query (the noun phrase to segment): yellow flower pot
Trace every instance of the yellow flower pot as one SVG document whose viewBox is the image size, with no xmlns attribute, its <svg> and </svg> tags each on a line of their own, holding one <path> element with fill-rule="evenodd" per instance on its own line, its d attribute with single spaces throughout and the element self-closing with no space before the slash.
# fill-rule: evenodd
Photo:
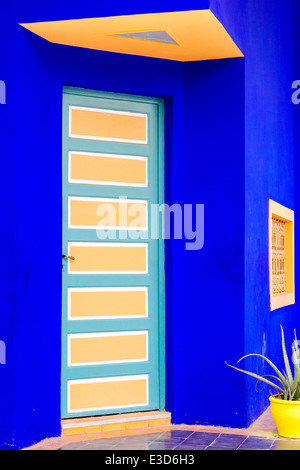
<svg viewBox="0 0 300 470">
<path fill-rule="evenodd" d="M 271 411 L 272 415 L 277 427 L 278 433 L 281 437 L 292 438 L 296 438 L 300 439 L 300 401 L 288 401 L 273 397 L 270 397 L 271 407 Z"/>
</svg>

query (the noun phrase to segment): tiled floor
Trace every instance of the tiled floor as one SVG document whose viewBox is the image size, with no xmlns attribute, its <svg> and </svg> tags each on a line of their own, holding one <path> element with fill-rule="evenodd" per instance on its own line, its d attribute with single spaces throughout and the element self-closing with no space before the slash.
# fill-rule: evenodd
<svg viewBox="0 0 300 470">
<path fill-rule="evenodd" d="M 264 450 L 270 450 L 276 447 L 276 439 L 272 439 L 250 436 L 234 434 L 223 434 L 195 431 L 179 431 L 174 430 L 160 433 L 146 434 L 141 434 L 137 436 L 128 436 L 115 438 L 94 440 L 68 444 L 60 448 L 60 450 L 110 450 L 114 451 L 119 450 L 189 450 L 253 450 L 257 449 Z"/>
<path fill-rule="evenodd" d="M 183 425 L 169 425 L 153 428 L 137 429 L 133 430 L 71 435 L 45 440 L 25 450 L 96 450 L 117 451 L 144 450 L 153 451 L 176 450 L 188 450 L 192 451 L 201 450 L 300 450 L 300 440 L 286 439 L 279 437 L 269 409 L 253 424 L 247 429 L 234 429 L 210 427 L 197 425 L 193 426 Z"/>
</svg>

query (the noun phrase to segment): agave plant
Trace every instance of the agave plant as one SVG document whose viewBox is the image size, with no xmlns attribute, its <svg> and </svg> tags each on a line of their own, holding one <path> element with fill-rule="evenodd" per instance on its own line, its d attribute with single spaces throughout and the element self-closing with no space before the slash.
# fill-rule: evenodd
<svg viewBox="0 0 300 470">
<path fill-rule="evenodd" d="M 256 356 L 261 358 L 269 364 L 276 374 L 276 376 L 272 375 L 265 375 L 261 376 L 251 372 L 234 367 L 226 362 L 226 365 L 234 369 L 256 378 L 257 382 L 261 381 L 271 386 L 281 393 L 275 396 L 284 400 L 295 401 L 300 400 L 300 353 L 295 330 L 295 339 L 292 346 L 294 370 L 294 374 L 292 373 L 286 349 L 283 327 L 280 324 L 281 330 L 283 359 L 284 357 L 285 370 L 281 371 L 265 356 L 258 354 L 249 354 L 240 359 L 238 363 L 244 359 L 251 356 Z M 269 379 L 275 380 L 275 383 Z"/>
</svg>

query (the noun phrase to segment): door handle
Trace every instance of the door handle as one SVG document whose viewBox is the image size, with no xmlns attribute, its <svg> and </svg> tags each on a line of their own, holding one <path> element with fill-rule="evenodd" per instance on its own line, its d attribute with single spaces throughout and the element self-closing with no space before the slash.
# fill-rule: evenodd
<svg viewBox="0 0 300 470">
<path fill-rule="evenodd" d="M 62 258 L 67 258 L 71 260 L 75 260 L 75 257 L 66 255 L 65 256 L 63 253 Z"/>
</svg>

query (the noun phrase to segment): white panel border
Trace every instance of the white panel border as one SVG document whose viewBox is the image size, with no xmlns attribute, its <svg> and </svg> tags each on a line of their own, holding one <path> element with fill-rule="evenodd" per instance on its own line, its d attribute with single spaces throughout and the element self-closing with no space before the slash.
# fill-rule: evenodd
<svg viewBox="0 0 300 470">
<path fill-rule="evenodd" d="M 72 321 L 89 320 L 106 320 L 123 319 L 148 318 L 149 311 L 148 302 L 148 287 L 97 287 L 95 288 L 68 288 L 68 320 Z M 71 315 L 71 293 L 74 292 L 126 292 L 138 292 L 142 291 L 145 292 L 145 315 L 121 315 L 111 316 L 113 315 L 105 316 L 95 316 L 73 317 Z"/>
<path fill-rule="evenodd" d="M 70 263 L 72 263 L 72 260 L 69 260 L 68 265 L 68 274 L 74 275 L 91 274 L 148 274 L 148 243 L 124 243 L 94 242 L 68 242 L 68 254 L 70 257 L 70 248 L 73 246 L 91 246 L 95 247 L 99 246 L 110 247 L 142 247 L 146 248 L 146 271 L 70 271 Z"/>
<path fill-rule="evenodd" d="M 69 334 L 67 335 L 68 347 L 68 367 L 73 367 L 94 365 L 115 364 L 148 362 L 149 358 L 149 336 L 148 331 L 144 330 L 140 330 L 138 331 L 112 332 L 98 333 L 87 333 Z M 90 338 L 113 337 L 118 337 L 120 336 L 146 336 L 146 357 L 141 359 L 117 360 L 103 361 L 99 361 L 79 363 L 71 363 L 71 339 Z"/>
<path fill-rule="evenodd" d="M 73 106 L 69 106 L 69 138 L 97 141 L 129 143 L 147 145 L 148 143 L 148 117 L 147 113 L 139 113 L 120 111 L 113 110 L 109 109 L 105 109 L 89 107 Z M 91 136 L 72 134 L 71 130 L 72 120 L 72 110 L 79 110 L 100 113 L 123 115 L 139 117 L 144 117 L 146 121 L 146 140 L 140 140 L 124 139 L 104 137 Z"/>
<path fill-rule="evenodd" d="M 68 412 L 69 414 L 73 413 L 94 411 L 105 410 L 122 409 L 133 408 L 141 406 L 149 406 L 149 374 L 143 374 L 145 375 L 121 376 L 110 377 L 89 379 L 67 380 L 67 386 L 68 391 L 67 394 L 67 400 Z M 77 409 L 71 410 L 70 405 L 70 387 L 72 384 L 93 383 L 123 381 L 129 381 L 131 380 L 146 380 L 146 390 L 147 398 L 145 403 L 138 403 L 130 405 L 119 405 L 104 407 L 89 408 Z"/>
<path fill-rule="evenodd" d="M 68 229 L 82 229 L 105 230 L 140 231 L 148 231 L 148 200 L 136 199 L 109 198 L 95 197 L 86 197 L 68 196 Z M 71 201 L 75 200 L 82 201 L 90 201 L 92 202 L 99 201 L 99 204 L 107 202 L 123 203 L 132 204 L 134 203 L 139 204 L 146 204 L 146 226 L 144 227 L 108 226 L 99 226 L 77 225 L 71 225 Z"/>
<path fill-rule="evenodd" d="M 127 187 L 148 188 L 148 157 L 138 156 L 112 154 L 100 153 L 87 152 L 73 151 L 68 151 L 68 182 L 71 184 L 82 184 L 108 186 Z M 95 180 L 90 180 L 78 179 L 72 178 L 71 174 L 72 170 L 72 155 L 82 155 L 109 158 L 113 158 L 131 160 L 140 160 L 146 162 L 146 184 L 135 183 L 115 182 Z"/>
</svg>

